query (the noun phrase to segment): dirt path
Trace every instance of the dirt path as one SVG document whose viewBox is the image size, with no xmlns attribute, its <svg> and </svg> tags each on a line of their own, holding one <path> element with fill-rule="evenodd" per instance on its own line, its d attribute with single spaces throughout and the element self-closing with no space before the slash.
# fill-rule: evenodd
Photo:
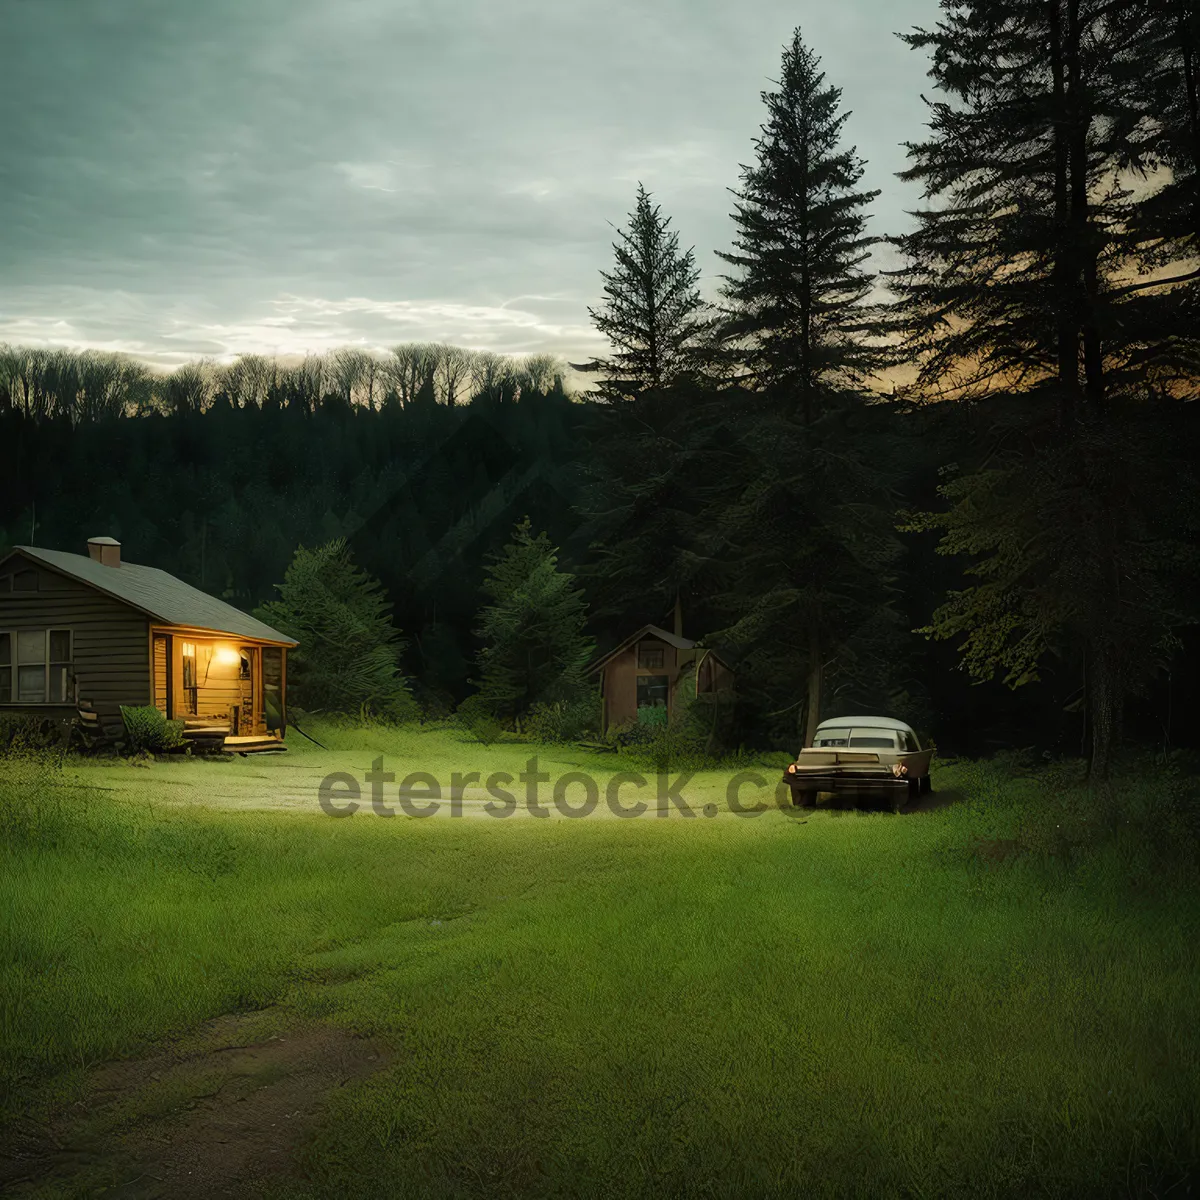
<svg viewBox="0 0 1200 1200">
<path fill-rule="evenodd" d="M 262 1014 L 220 1018 L 180 1045 L 146 1058 L 104 1065 L 88 1074 L 83 1098 L 45 1125 L 27 1122 L 0 1147 L 0 1192 L 7 1196 L 102 1196 L 144 1200 L 151 1197 L 199 1198 L 256 1196 L 262 1184 L 294 1173 L 296 1149 L 319 1119 L 328 1094 L 387 1066 L 389 1053 L 382 1045 L 329 1027 L 313 1025 L 283 1029 Z"/>
</svg>

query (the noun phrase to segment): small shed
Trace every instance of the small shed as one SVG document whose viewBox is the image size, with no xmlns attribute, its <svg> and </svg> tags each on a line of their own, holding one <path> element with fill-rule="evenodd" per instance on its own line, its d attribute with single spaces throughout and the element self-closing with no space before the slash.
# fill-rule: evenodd
<svg viewBox="0 0 1200 1200">
<path fill-rule="evenodd" d="M 599 674 L 603 709 L 603 728 L 634 721 L 652 722 L 669 719 L 680 699 L 732 690 L 734 677 L 732 669 L 714 650 L 698 647 L 696 642 L 648 623 L 630 635 L 615 648 L 593 663 L 589 672 Z"/>
<path fill-rule="evenodd" d="M 87 556 L 29 546 L 16 547 L 0 561 L 0 710 L 68 719 L 82 708 L 95 712 L 107 737 L 121 735 L 120 706 L 156 706 L 166 717 L 184 720 L 186 735 L 223 742 L 231 749 L 268 748 L 283 741 L 286 724 L 286 657 L 297 642 L 253 617 L 159 569 L 123 561 L 120 543 L 107 536 L 89 539 Z"/>
</svg>

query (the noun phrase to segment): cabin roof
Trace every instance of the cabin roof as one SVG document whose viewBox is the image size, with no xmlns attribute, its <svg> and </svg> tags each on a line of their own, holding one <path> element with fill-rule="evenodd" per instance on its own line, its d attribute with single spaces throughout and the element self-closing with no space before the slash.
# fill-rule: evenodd
<svg viewBox="0 0 1200 1200">
<path fill-rule="evenodd" d="M 161 623 L 207 630 L 230 635 L 294 646 L 298 644 L 295 640 L 229 604 L 206 593 L 159 569 L 122 561 L 119 566 L 106 566 L 88 556 L 30 546 L 17 546 L 3 561 L 18 553 L 85 584 L 141 611 Z"/>
<path fill-rule="evenodd" d="M 656 638 L 680 650 L 696 649 L 696 642 L 671 633 L 653 624 L 648 624 L 643 626 L 628 637 L 613 649 L 597 660 L 588 668 L 588 674 L 595 673 L 614 657 L 630 647 L 634 643 L 648 636 Z M 705 651 L 723 663 L 723 659 L 711 651 Z"/>
</svg>

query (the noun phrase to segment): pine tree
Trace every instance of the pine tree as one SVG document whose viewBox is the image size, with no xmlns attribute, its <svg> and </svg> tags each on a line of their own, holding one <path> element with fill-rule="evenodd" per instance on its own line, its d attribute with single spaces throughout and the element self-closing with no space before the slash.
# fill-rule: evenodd
<svg viewBox="0 0 1200 1200">
<path fill-rule="evenodd" d="M 679 254 L 678 233 L 669 230 L 670 218 L 661 217 L 661 206 L 651 207 L 649 194 L 639 182 L 635 212 L 630 214 L 629 230 L 617 230 L 621 241 L 613 244 L 617 268 L 611 273 L 601 272 L 607 302 L 598 310 L 587 310 L 597 329 L 608 338 L 614 349 L 612 358 L 595 363 L 608 374 L 608 389 L 619 396 L 665 384 L 701 363 L 703 339 L 709 324 L 703 315 L 705 307 L 696 285 L 700 273 L 694 262 L 694 248 Z"/>
<path fill-rule="evenodd" d="M 593 644 L 586 633 L 586 602 L 572 575 L 558 568 L 557 552 L 543 532 L 533 537 L 528 516 L 517 525 L 511 540 L 489 565 L 483 591 L 493 602 L 483 608 L 477 633 L 485 645 L 479 654 L 481 702 L 502 721 L 520 720 L 535 704 L 576 700 L 588 690 L 584 671 L 593 653 Z"/>
<path fill-rule="evenodd" d="M 912 658 L 899 614 L 898 565 L 902 549 L 893 527 L 894 491 L 902 466 L 903 442 L 889 426 L 894 420 L 883 407 L 863 406 L 844 397 L 828 399 L 815 431 L 785 412 L 765 412 L 749 423 L 734 446 L 740 457 L 733 474 L 742 484 L 711 510 L 709 555 L 720 585 L 714 597 L 725 623 L 710 636 L 737 657 L 742 722 L 770 734 L 773 744 L 791 749 L 810 744 L 817 725 L 834 705 L 842 711 L 884 711 L 919 722 L 905 691 Z"/>
<path fill-rule="evenodd" d="M 853 149 L 839 149 L 842 126 L 850 113 L 838 113 L 841 89 L 825 85 L 818 58 L 803 42 L 799 28 L 784 53 L 778 92 L 762 92 L 769 117 L 756 141 L 757 164 L 742 167 L 743 186 L 737 197 L 735 252 L 717 255 L 738 269 L 737 275 L 726 277 L 724 339 L 758 386 L 784 398 L 811 424 L 823 390 L 860 386 L 881 364 L 880 352 L 869 336 L 877 331 L 876 311 L 864 302 L 873 287 L 873 275 L 860 269 L 877 239 L 865 235 L 865 207 L 880 193 L 856 191 L 864 170 Z"/>
<path fill-rule="evenodd" d="M 948 98 L 930 103 L 930 138 L 908 145 L 911 166 L 899 178 L 923 183 L 931 206 L 916 213 L 918 230 L 893 240 L 909 263 L 889 276 L 900 304 L 905 352 L 920 360 L 920 386 L 961 395 L 996 389 L 1041 390 L 1068 432 L 1085 403 L 1092 414 L 1103 413 L 1109 393 L 1137 391 L 1145 383 L 1145 366 L 1168 350 L 1169 333 L 1138 317 L 1139 287 L 1124 286 L 1147 260 L 1147 235 L 1136 227 L 1139 205 L 1117 171 L 1153 167 L 1153 151 L 1139 131 L 1157 120 L 1155 92 L 1143 83 L 1157 72 L 1145 44 L 1135 69 L 1118 19 L 1123 7 L 1104 0 L 1040 0 L 999 6 L 992 0 L 941 0 L 945 17 L 934 30 L 901 35 L 908 45 L 932 51 L 931 77 Z"/>
<path fill-rule="evenodd" d="M 1112 70 L 1117 100 L 1109 133 L 1119 169 L 1139 179 L 1139 195 L 1128 204 L 1123 226 L 1136 249 L 1138 270 L 1147 277 L 1121 285 L 1121 325 L 1130 339 L 1145 346 L 1134 366 L 1147 374 L 1149 386 L 1193 399 L 1200 391 L 1200 272 L 1195 263 L 1200 247 L 1200 4 L 1195 0 L 1131 0 L 1111 13 Z"/>
<path fill-rule="evenodd" d="M 818 60 L 797 30 L 785 50 L 778 92 L 762 93 L 768 111 L 754 167 L 744 167 L 737 211 L 737 252 L 719 255 L 741 272 L 726 279 L 725 341 L 746 365 L 760 398 L 743 406 L 742 426 L 729 448 L 736 463 L 728 473 L 729 487 L 710 509 L 710 560 L 724 580 L 717 598 L 726 624 L 715 636 L 737 650 L 748 686 L 739 690 L 756 711 L 746 717 L 772 732 L 779 745 L 810 741 L 830 688 L 883 705 L 894 691 L 864 669 L 863 632 L 896 626 L 892 566 L 900 550 L 890 528 L 887 448 L 877 445 L 863 394 L 868 377 L 883 364 L 877 308 L 867 302 L 874 276 L 861 268 L 876 240 L 865 233 L 865 208 L 879 193 L 857 190 L 864 168 L 853 149 L 841 149 L 840 89 L 826 85 Z"/>
<path fill-rule="evenodd" d="M 378 582 L 354 564 L 344 540 L 337 539 L 312 549 L 298 547 L 278 589 L 281 598 L 262 605 L 254 615 L 297 640 L 299 644 L 289 655 L 289 683 L 298 704 L 310 710 L 357 714 L 365 709 L 392 719 L 406 719 L 415 715 L 415 706 L 398 664 L 406 644 L 391 622 L 388 602 Z"/>
<path fill-rule="evenodd" d="M 1177 334 L 1181 298 L 1126 282 L 1157 253 L 1139 216 L 1149 211 L 1123 183 L 1118 171 L 1154 166 L 1141 131 L 1157 119 L 1154 83 L 1138 92 L 1135 75 L 1154 81 L 1158 67 L 1134 41 L 1125 47 L 1119 6 L 1104 0 L 1035 0 L 1002 5 L 990 0 L 941 0 L 944 17 L 934 30 L 903 35 L 909 46 L 932 50 L 931 77 L 947 98 L 931 104 L 930 137 L 908 147 L 912 165 L 900 177 L 923 182 L 930 207 L 917 213 L 918 230 L 895 240 L 909 262 L 892 276 L 904 349 L 919 361 L 921 387 L 967 397 L 991 392 L 999 436 L 994 466 L 946 485 L 947 513 L 923 515 L 913 529 L 943 528 L 943 552 L 976 555 L 971 571 L 984 581 L 951 596 L 926 631 L 941 638 L 963 635 L 964 666 L 980 679 L 1002 669 L 1011 687 L 1033 680 L 1048 655 L 1077 655 L 1085 672 L 1091 767 L 1103 778 L 1120 731 L 1124 697 L 1143 686 L 1179 613 L 1173 567 L 1146 530 L 1184 518 L 1128 469 L 1134 458 L 1149 467 L 1163 443 L 1141 427 L 1138 407 L 1156 373 L 1178 371 L 1187 358 Z"/>
</svg>

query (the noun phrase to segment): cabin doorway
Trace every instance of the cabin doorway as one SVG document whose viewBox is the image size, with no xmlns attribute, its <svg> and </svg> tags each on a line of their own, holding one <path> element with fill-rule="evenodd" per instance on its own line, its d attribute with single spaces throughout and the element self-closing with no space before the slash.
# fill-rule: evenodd
<svg viewBox="0 0 1200 1200">
<path fill-rule="evenodd" d="M 255 650 L 251 647 L 241 646 L 239 650 L 238 681 L 238 700 L 231 710 L 230 731 L 233 736 L 246 736 L 256 733 L 255 722 L 255 677 L 254 666 Z"/>
</svg>

